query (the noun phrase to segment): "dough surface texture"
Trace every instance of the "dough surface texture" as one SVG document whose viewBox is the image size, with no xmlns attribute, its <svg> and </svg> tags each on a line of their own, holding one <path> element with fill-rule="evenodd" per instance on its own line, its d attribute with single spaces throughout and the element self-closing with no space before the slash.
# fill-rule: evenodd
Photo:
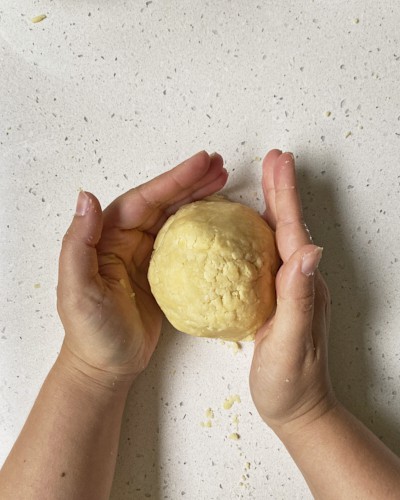
<svg viewBox="0 0 400 500">
<path fill-rule="evenodd" d="M 253 339 L 255 333 L 271 314 L 275 305 L 275 277 L 279 263 L 273 232 L 259 214 L 247 206 L 218 197 L 211 197 L 184 206 L 168 219 L 159 232 L 155 242 L 149 268 L 148 277 L 153 295 L 169 321 L 176 329 L 191 335 L 236 341 Z"/>
</svg>

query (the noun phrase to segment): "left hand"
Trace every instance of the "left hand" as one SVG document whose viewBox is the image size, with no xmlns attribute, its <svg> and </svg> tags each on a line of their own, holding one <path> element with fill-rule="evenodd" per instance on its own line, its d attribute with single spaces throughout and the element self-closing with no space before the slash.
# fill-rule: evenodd
<svg viewBox="0 0 400 500">
<path fill-rule="evenodd" d="M 312 244 L 309 233 L 303 219 L 302 210 L 297 185 L 293 155 L 272 149 L 263 160 L 263 190 L 267 208 L 265 217 L 270 226 L 276 230 L 276 242 L 283 264 L 279 270 L 276 279 L 277 305 L 276 312 L 257 333 L 250 377 L 250 388 L 254 402 L 263 420 L 277 433 L 285 429 L 299 428 L 307 422 L 318 418 L 336 404 L 328 372 L 327 342 L 330 318 L 330 300 L 327 285 L 317 269 L 322 249 Z"/>
<path fill-rule="evenodd" d="M 115 379 L 131 381 L 146 367 L 155 348 L 160 334 L 162 319 L 162 313 L 151 293 L 147 277 L 147 273 L 155 236 L 168 217 L 182 205 L 212 194 L 224 186 L 228 175 L 223 166 L 222 156 L 216 154 L 210 155 L 202 151 L 171 170 L 117 198 L 102 212 L 99 202 L 93 194 L 81 192 L 78 199 L 77 212 L 64 238 L 60 257 L 57 296 L 58 311 L 65 330 L 65 337 L 62 352 L 87 375 L 94 378 L 112 374 Z"/>
</svg>

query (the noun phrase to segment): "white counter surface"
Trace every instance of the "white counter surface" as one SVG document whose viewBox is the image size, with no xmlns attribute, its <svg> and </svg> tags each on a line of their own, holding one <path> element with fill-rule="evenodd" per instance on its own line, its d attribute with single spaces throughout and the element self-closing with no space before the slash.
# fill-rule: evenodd
<svg viewBox="0 0 400 500">
<path fill-rule="evenodd" d="M 333 303 L 330 358 L 332 376 L 339 398 L 395 451 L 400 453 L 400 223 L 399 208 L 400 196 L 400 2 L 390 1 L 219 1 L 50 1 L 3 0 L 0 5 L 0 235 L 1 278 L 0 349 L 0 463 L 4 460 L 18 434 L 41 385 L 60 348 L 62 329 L 54 304 L 60 242 L 72 216 L 79 187 L 94 192 L 105 206 L 120 193 L 158 174 L 201 149 L 221 152 L 231 176 L 225 192 L 261 211 L 260 158 L 274 146 L 296 153 L 306 219 L 316 242 L 326 248 L 321 266 L 330 287 Z M 112 500 L 149 499 L 229 500 L 238 498 L 311 499 L 307 486 L 282 444 L 259 418 L 249 395 L 248 374 L 253 347 L 249 343 L 238 353 L 216 341 L 190 338 L 167 327 L 150 365 L 133 387 L 125 414 Z M 228 410 L 221 408 L 225 397 L 239 393 L 241 401 Z M 209 406 L 216 414 L 211 428 L 202 427 Z M 228 440 L 237 414 L 240 441 Z M 48 17 L 35 25 L 31 18 L 42 13 Z"/>
</svg>

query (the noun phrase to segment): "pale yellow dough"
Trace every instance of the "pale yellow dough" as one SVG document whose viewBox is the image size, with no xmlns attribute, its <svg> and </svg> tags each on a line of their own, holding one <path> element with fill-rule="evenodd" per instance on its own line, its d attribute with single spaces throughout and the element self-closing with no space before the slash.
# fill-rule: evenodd
<svg viewBox="0 0 400 500">
<path fill-rule="evenodd" d="M 253 339 L 255 333 L 271 314 L 275 305 L 275 277 L 279 261 L 275 245 L 274 233 L 259 215 L 247 206 L 229 201 L 221 197 L 213 197 L 184 206 L 168 219 L 156 238 L 149 268 L 148 277 L 153 295 L 170 322 L 177 329 L 191 335 L 236 341 Z"/>
</svg>

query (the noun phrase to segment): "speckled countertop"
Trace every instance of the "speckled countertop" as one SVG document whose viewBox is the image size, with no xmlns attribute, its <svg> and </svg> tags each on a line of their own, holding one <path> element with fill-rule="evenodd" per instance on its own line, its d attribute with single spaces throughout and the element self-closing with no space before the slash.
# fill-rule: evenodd
<svg viewBox="0 0 400 500">
<path fill-rule="evenodd" d="M 60 346 L 62 331 L 54 303 L 60 242 L 72 216 L 79 187 L 95 192 L 104 206 L 127 189 L 150 178 L 201 149 L 222 152 L 231 177 L 225 193 L 261 210 L 260 159 L 271 146 L 296 152 L 306 217 L 316 242 L 325 248 L 322 268 L 329 284 L 333 301 L 330 360 L 333 381 L 341 400 L 393 449 L 400 452 L 400 293 L 400 216 L 400 76 L 400 2 L 291 0 L 198 2 L 194 1 L 50 1 L 2 0 L 0 7 L 0 167 L 1 171 L 0 200 L 1 311 L 0 316 L 0 461 L 4 460 L 21 427 Z M 253 346 L 247 344 L 238 353 L 218 342 L 190 338 L 167 327 L 149 368 L 134 385 L 126 410 L 112 499 L 231 499 L 235 498 L 311 499 L 305 482 L 280 442 L 258 417 L 248 391 L 248 374 Z M 223 409 L 224 399 L 237 393 L 241 399 L 229 409 Z M 213 409 L 212 427 L 205 427 L 207 408 Z M 46 13 L 44 21 L 33 25 L 32 17 Z M 233 431 L 241 435 L 238 441 L 227 438 Z"/>
</svg>

